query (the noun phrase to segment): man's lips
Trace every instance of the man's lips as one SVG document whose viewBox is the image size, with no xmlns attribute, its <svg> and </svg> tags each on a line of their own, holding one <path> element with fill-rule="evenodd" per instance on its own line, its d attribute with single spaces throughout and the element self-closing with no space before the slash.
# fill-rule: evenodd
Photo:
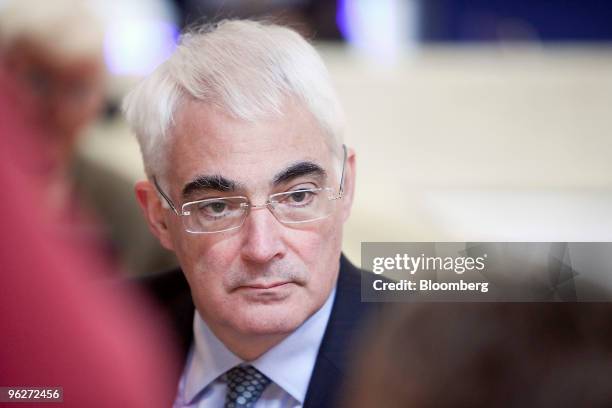
<svg viewBox="0 0 612 408">
<path fill-rule="evenodd" d="M 240 286 L 238 289 L 250 289 L 265 290 L 279 287 L 292 283 L 291 281 L 278 281 L 280 282 L 262 283 L 253 283 Z"/>
</svg>

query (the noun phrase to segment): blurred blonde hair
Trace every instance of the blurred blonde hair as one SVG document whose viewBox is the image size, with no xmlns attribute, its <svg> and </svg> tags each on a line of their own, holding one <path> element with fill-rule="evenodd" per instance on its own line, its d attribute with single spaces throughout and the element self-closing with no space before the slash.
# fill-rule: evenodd
<svg viewBox="0 0 612 408">
<path fill-rule="evenodd" d="M 85 0 L 10 0 L 0 3 L 0 49 L 5 50 L 22 43 L 37 47 L 57 58 L 72 59 L 100 58 L 103 50 L 104 32 L 102 23 L 98 18 L 91 4 Z"/>
</svg>

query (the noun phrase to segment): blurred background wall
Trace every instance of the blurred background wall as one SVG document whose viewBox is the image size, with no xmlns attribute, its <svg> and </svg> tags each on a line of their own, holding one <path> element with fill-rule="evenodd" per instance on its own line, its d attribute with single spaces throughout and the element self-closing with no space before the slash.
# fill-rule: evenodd
<svg viewBox="0 0 612 408">
<path fill-rule="evenodd" d="M 351 259 L 359 264 L 361 241 L 610 241 L 612 235 L 612 3 L 604 0 L 563 1 L 559 0 L 272 0 L 252 1 L 230 0 L 132 0 L 107 2 L 91 0 L 105 25 L 105 59 L 109 74 L 106 112 L 79 142 L 79 157 L 121 181 L 112 196 L 107 193 L 93 200 L 101 208 L 118 251 L 134 274 L 160 268 L 144 261 L 163 251 L 155 243 L 145 244 L 137 230 L 147 230 L 140 220 L 130 186 L 144 175 L 137 144 L 118 112 L 118 104 L 128 88 L 168 56 L 183 26 L 230 17 L 269 17 L 274 21 L 290 24 L 313 40 L 328 65 L 347 114 L 346 142 L 358 151 L 357 193 L 352 217 L 346 226 L 345 249 Z M 94 176 L 77 169 L 77 177 L 92 196 L 101 194 Z"/>
</svg>

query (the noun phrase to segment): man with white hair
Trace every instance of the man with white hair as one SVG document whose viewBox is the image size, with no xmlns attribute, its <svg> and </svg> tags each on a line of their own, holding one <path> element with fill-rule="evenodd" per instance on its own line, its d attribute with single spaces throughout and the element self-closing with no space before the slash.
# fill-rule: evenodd
<svg viewBox="0 0 612 408">
<path fill-rule="evenodd" d="M 342 381 L 348 343 L 367 309 L 360 301 L 360 272 L 341 255 L 342 227 L 350 213 L 355 183 L 355 154 L 342 143 L 343 115 L 320 55 L 299 34 L 287 28 L 255 21 L 224 21 L 184 35 L 173 55 L 126 97 L 123 110 L 139 141 L 148 180 L 137 183 L 135 190 L 146 219 L 162 245 L 176 253 L 182 270 L 150 279 L 150 286 L 173 315 L 186 350 L 186 364 L 179 383 L 175 407 L 332 407 Z"/>
</svg>

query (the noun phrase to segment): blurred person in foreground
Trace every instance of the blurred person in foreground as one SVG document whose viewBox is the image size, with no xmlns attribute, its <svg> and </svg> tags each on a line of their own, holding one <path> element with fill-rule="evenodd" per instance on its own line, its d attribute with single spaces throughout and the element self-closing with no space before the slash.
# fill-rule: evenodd
<svg viewBox="0 0 612 408">
<path fill-rule="evenodd" d="M 51 79 L 52 73 L 43 69 L 44 63 L 37 59 L 49 49 L 35 51 L 26 44 L 21 48 L 13 42 L 4 42 L 0 62 L 0 180 L 3 198 L 0 202 L 0 220 L 4 233 L 0 250 L 0 386 L 21 389 L 63 387 L 63 407 L 167 407 L 174 395 L 169 379 L 176 369 L 173 360 L 174 352 L 169 341 L 153 321 L 155 313 L 139 294 L 122 287 L 109 285 L 106 278 L 114 272 L 90 252 L 84 251 L 77 239 L 67 239 L 62 232 L 53 193 L 57 167 L 71 142 L 65 140 L 84 118 L 67 106 L 59 107 L 53 103 L 66 98 L 78 105 L 83 99 L 72 94 L 86 92 L 68 79 Z M 33 7 L 29 12 L 34 15 L 40 11 Z M 3 34 L 10 28 L 3 25 Z M 50 40 L 63 41 L 61 36 Z M 46 1 L 39 6 L 46 9 Z"/>
<path fill-rule="evenodd" d="M 10 0 L 0 6 L 0 68 L 7 82 L 19 89 L 13 97 L 27 100 L 31 107 L 29 121 L 40 129 L 37 136 L 29 141 L 40 156 L 30 161 L 30 170 L 39 180 L 47 215 L 55 218 L 58 222 L 54 224 L 62 238 L 70 241 L 112 269 L 137 274 L 146 268 L 155 270 L 177 264 L 149 234 L 145 224 L 138 216 L 139 208 L 133 197 L 131 181 L 111 170 L 108 164 L 94 161 L 77 152 L 79 142 L 99 116 L 103 104 L 106 70 L 103 57 L 104 27 L 90 1 L 84 0 Z M 30 155 L 28 149 L 22 154 Z"/>
<path fill-rule="evenodd" d="M 175 407 L 332 407 L 344 376 L 345 350 L 369 306 L 360 302 L 360 272 L 341 253 L 342 229 L 351 209 L 355 178 L 355 154 L 342 143 L 343 116 L 327 71 L 319 55 L 299 34 L 285 27 L 245 20 L 221 21 L 184 35 L 175 53 L 128 95 L 124 106 L 128 120 L 139 139 L 148 180 L 136 184 L 136 193 L 151 229 L 163 245 L 175 252 L 182 269 L 150 279 L 149 285 L 175 318 L 177 331 L 182 334 L 187 361 L 180 381 Z"/>
<path fill-rule="evenodd" d="M 34 142 L 39 143 L 45 162 L 37 163 L 39 175 L 46 182 L 47 208 L 57 211 L 66 211 L 72 196 L 69 173 L 78 138 L 86 127 L 98 116 L 103 104 L 105 71 L 103 56 L 103 28 L 85 0 L 56 0 L 52 1 L 10 0 L 0 8 L 0 54 L 3 71 L 20 90 L 21 98 L 29 98 L 34 120 L 44 133 Z"/>
<path fill-rule="evenodd" d="M 46 216 L 54 217 L 58 235 L 87 251 L 100 262 L 107 262 L 110 267 L 117 267 L 94 213 L 85 207 L 75 188 L 71 173 L 71 169 L 79 137 L 98 115 L 102 106 L 105 69 L 103 58 L 103 32 L 101 24 L 85 0 L 59 0 L 44 2 L 29 0 L 10 0 L 0 8 L 0 67 L 5 81 L 15 88 L 14 98 L 26 101 L 29 106 L 29 123 L 38 130 L 28 142 L 37 154 L 36 158 L 27 158 L 29 151 L 19 152 L 26 156 L 31 176 L 39 181 Z"/>
<path fill-rule="evenodd" d="M 404 304 L 388 310 L 384 318 L 371 324 L 369 332 L 362 338 L 355 354 L 359 356 L 358 362 L 351 367 L 351 377 L 345 389 L 342 407 L 359 408 L 381 407 L 390 408 L 444 408 L 467 407 L 536 408 L 577 407 L 603 408 L 612 406 L 612 389 L 609 382 L 612 377 L 612 309 L 609 304 L 586 303 L 494 304 L 475 303 L 443 304 Z"/>
</svg>

